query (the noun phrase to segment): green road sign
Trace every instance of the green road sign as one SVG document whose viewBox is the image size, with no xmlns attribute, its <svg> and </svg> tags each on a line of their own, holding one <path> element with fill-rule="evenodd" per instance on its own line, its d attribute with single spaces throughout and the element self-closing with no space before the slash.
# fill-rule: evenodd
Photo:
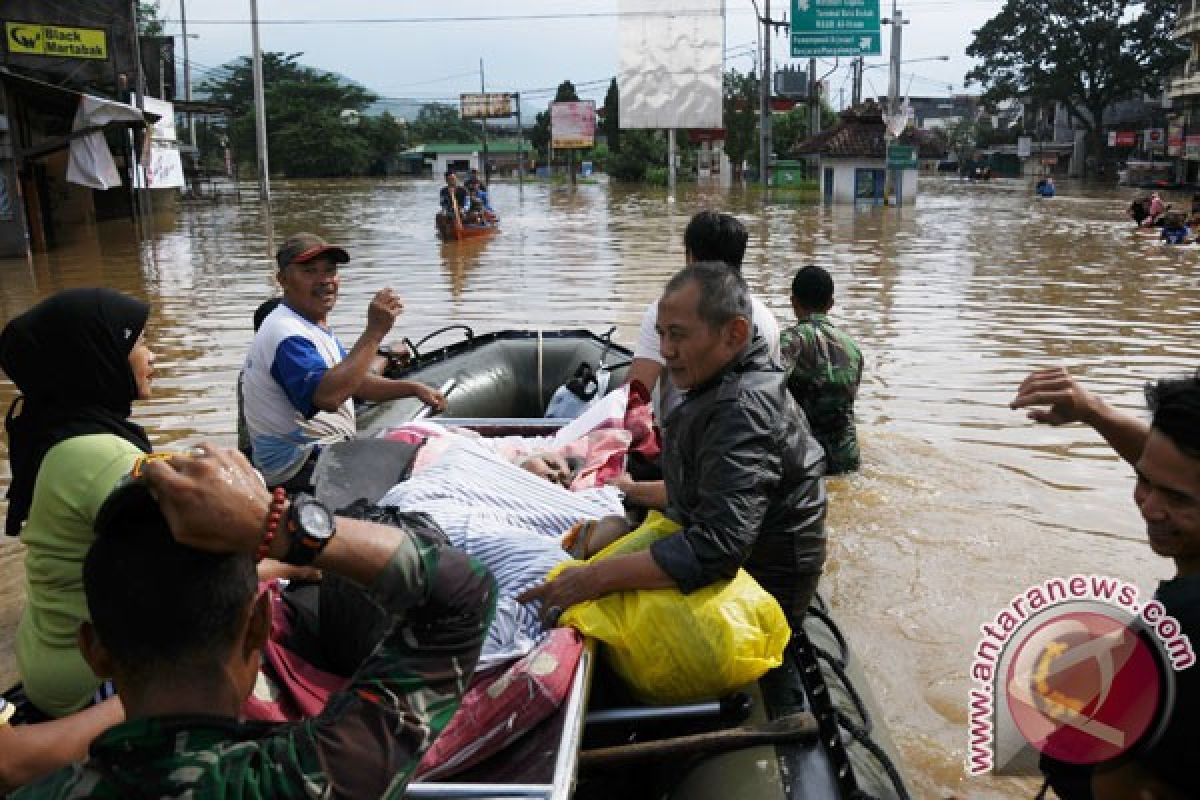
<svg viewBox="0 0 1200 800">
<path fill-rule="evenodd" d="M 891 169 L 914 169 L 918 167 L 918 160 L 915 146 L 909 145 L 901 145 L 893 144 L 888 146 L 887 151 L 887 167 Z"/>
<path fill-rule="evenodd" d="M 792 0 L 791 57 L 863 56 L 881 54 L 880 17 L 879 0 Z"/>
</svg>

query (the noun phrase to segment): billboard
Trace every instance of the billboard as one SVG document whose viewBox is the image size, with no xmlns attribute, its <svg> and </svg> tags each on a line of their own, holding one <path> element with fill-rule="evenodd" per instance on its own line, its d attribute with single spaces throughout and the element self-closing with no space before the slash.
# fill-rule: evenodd
<svg viewBox="0 0 1200 800">
<path fill-rule="evenodd" d="M 620 127 L 624 129 L 661 129 L 722 128 L 722 73 L 724 49 L 724 0 L 620 0 L 618 87 Z"/>
<path fill-rule="evenodd" d="M 595 139 L 596 115 L 594 101 L 583 101 L 579 102 L 556 102 L 551 104 L 551 146 L 554 150 L 593 147 Z"/>
<path fill-rule="evenodd" d="M 512 95 L 508 93 L 462 93 L 460 97 L 460 111 L 462 119 L 505 118 L 513 115 L 513 108 Z"/>
<path fill-rule="evenodd" d="M 791 57 L 865 56 L 881 54 L 881 44 L 879 0 L 792 0 L 791 31 Z"/>
</svg>

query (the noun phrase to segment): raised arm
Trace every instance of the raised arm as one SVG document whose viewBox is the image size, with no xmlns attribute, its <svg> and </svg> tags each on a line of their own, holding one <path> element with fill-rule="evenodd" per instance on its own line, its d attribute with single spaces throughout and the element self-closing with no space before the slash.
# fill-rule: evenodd
<svg viewBox="0 0 1200 800">
<path fill-rule="evenodd" d="M 334 797 L 400 797 L 421 756 L 452 717 L 475 667 L 496 603 L 495 582 L 483 566 L 433 534 L 338 517 L 337 532 L 313 564 L 360 584 L 392 618 L 392 626 L 369 658 L 358 669 L 348 689 L 333 696 L 319 717 L 284 729 L 259 745 L 266 749 L 258 777 L 263 796 L 287 796 L 308 783 L 316 770 L 328 781 Z M 239 452 L 203 445 L 201 457 L 180 456 L 148 467 L 145 474 L 177 541 L 208 551 L 255 553 L 260 545 L 271 501 L 257 476 Z M 273 558 L 283 558 L 289 550 L 288 535 L 283 525 L 268 549 Z"/>
<path fill-rule="evenodd" d="M 1136 464 L 1140 457 L 1150 430 L 1148 422 L 1115 409 L 1100 397 L 1087 390 L 1062 367 L 1034 371 L 1025 378 L 1009 406 L 1014 409 L 1029 408 L 1027 416 L 1036 422 L 1056 426 L 1074 422 L 1082 422 L 1094 428 L 1123 459 L 1132 465 Z"/>
<path fill-rule="evenodd" d="M 375 295 L 368 308 L 366 328 L 342 361 L 325 372 L 312 397 L 312 405 L 323 411 L 335 411 L 349 398 L 356 395 L 367 377 L 382 340 L 392 328 L 397 317 L 403 309 L 403 301 L 390 289 L 383 289 Z"/>
</svg>

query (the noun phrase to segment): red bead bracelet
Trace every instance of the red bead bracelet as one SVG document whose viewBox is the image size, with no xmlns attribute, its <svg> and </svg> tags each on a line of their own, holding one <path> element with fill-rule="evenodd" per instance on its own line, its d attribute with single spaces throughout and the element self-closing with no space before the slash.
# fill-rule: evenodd
<svg viewBox="0 0 1200 800">
<path fill-rule="evenodd" d="M 256 561 L 260 562 L 268 555 L 270 546 L 278 529 L 288 500 L 287 493 L 283 488 L 279 487 L 273 491 L 264 530 L 263 537 L 256 553 Z"/>
</svg>

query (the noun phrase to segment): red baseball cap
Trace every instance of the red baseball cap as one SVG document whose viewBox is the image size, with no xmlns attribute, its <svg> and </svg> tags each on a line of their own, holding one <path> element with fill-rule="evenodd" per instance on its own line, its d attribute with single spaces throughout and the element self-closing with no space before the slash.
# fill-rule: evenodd
<svg viewBox="0 0 1200 800">
<path fill-rule="evenodd" d="M 279 268 L 283 269 L 291 263 L 304 263 L 321 256 L 327 256 L 334 264 L 347 263 L 350 259 L 345 249 L 328 243 L 321 237 L 315 234 L 304 232 L 300 232 L 288 237 L 278 251 L 276 257 Z"/>
</svg>

